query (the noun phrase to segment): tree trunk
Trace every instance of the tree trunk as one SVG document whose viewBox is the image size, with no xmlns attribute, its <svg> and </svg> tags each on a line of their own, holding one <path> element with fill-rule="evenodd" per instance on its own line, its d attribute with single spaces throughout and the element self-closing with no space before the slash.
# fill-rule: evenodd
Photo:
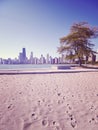
<svg viewBox="0 0 98 130">
<path fill-rule="evenodd" d="M 80 57 L 78 58 L 79 60 L 79 66 L 82 66 L 82 62 Z"/>
</svg>

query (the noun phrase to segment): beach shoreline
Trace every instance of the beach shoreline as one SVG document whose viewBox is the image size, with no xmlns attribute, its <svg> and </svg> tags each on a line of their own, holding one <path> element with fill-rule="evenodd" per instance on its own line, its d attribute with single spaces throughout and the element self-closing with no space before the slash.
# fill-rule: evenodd
<svg viewBox="0 0 98 130">
<path fill-rule="evenodd" d="M 0 75 L 5 75 L 3 74 L 7 75 L 6 74 L 8 75 L 13 74 L 47 74 L 51 73 L 49 74 L 56 73 L 71 73 L 86 72 L 98 72 L 98 68 L 94 67 L 88 67 L 82 66 L 84 67 L 79 67 L 75 66 L 77 67 L 73 66 L 75 67 L 65 68 L 67 69 L 63 68 L 61 67 L 63 66 L 59 66 L 62 68 L 58 69 L 57 66 L 54 67 L 50 69 L 42 69 L 38 68 L 32 69 L 23 69 L 25 70 L 19 69 L 0 69 Z"/>
</svg>

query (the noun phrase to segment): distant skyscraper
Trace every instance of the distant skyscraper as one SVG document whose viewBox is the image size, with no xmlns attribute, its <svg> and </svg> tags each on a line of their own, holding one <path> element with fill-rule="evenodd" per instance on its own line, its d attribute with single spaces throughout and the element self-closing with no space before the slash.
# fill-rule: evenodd
<svg viewBox="0 0 98 130">
<path fill-rule="evenodd" d="M 50 58 L 50 64 L 53 64 L 53 59 L 50 55 L 49 60 Z"/>
<path fill-rule="evenodd" d="M 22 50 L 23 60 L 24 64 L 26 61 L 26 49 L 24 48 Z"/>
<path fill-rule="evenodd" d="M 40 63 L 43 64 L 44 64 L 44 58 L 42 54 L 41 53 Z"/>
<path fill-rule="evenodd" d="M 46 61 L 47 65 L 48 64 L 50 63 L 49 58 L 49 54 L 47 54 Z"/>
<path fill-rule="evenodd" d="M 23 59 L 22 56 L 23 58 L 22 54 L 23 53 L 19 53 L 19 63 L 22 63 L 23 61 Z"/>
<path fill-rule="evenodd" d="M 21 64 L 25 64 L 26 62 L 26 50 L 27 49 L 23 48 L 21 53 L 19 53 L 19 61 Z"/>
<path fill-rule="evenodd" d="M 31 52 L 30 57 L 30 63 L 33 64 L 34 63 L 33 52 Z"/>
</svg>

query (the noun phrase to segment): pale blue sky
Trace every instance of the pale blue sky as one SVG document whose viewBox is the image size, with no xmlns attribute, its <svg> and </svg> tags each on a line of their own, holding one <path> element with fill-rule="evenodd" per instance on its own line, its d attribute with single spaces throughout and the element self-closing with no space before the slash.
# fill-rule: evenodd
<svg viewBox="0 0 98 130">
<path fill-rule="evenodd" d="M 29 57 L 31 51 L 33 51 L 34 55 L 35 56 L 39 57 L 42 53 L 45 57 L 48 52 L 51 56 L 58 56 L 57 49 L 60 43 L 59 42 L 59 38 L 68 34 L 70 29 L 70 26 L 75 22 L 86 21 L 93 26 L 98 26 L 98 0 L 0 0 L 0 57 L 5 58 L 11 57 L 12 58 L 18 57 L 19 52 L 21 51 L 23 47 L 25 47 L 27 52 L 27 56 Z M 98 37 L 97 39 L 93 41 L 95 45 L 95 49 L 97 49 L 98 47 Z"/>
</svg>

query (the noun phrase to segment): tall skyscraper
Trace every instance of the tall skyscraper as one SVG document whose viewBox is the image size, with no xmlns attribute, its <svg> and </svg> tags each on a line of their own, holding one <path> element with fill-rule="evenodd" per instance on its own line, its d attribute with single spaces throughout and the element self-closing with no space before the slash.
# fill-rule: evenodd
<svg viewBox="0 0 98 130">
<path fill-rule="evenodd" d="M 26 49 L 24 47 L 22 50 L 23 61 L 25 64 L 26 60 Z"/>
<path fill-rule="evenodd" d="M 26 49 L 24 48 L 23 47 L 22 52 L 19 53 L 19 62 L 22 64 L 26 64 L 26 58 L 27 60 L 26 55 Z"/>
</svg>

